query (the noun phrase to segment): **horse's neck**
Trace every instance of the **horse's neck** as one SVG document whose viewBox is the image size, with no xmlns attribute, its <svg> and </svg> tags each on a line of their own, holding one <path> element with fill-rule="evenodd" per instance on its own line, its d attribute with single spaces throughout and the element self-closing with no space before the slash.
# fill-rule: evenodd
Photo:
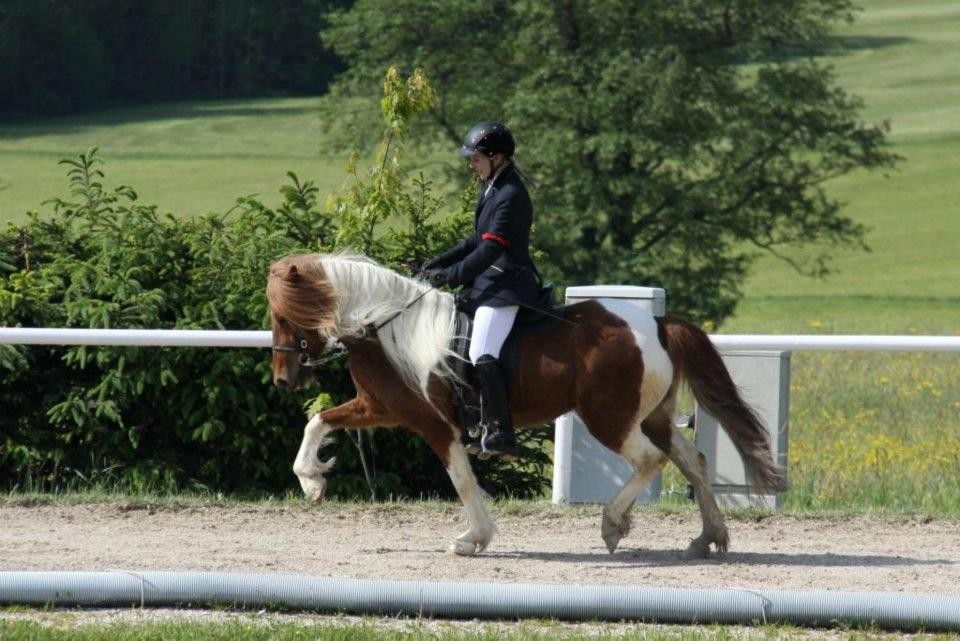
<svg viewBox="0 0 960 641">
<path fill-rule="evenodd" d="M 371 262 L 355 260 L 350 262 L 333 260 L 328 271 L 331 282 L 340 293 L 340 314 L 337 330 L 341 338 L 359 338 L 369 335 L 371 326 L 375 327 L 379 336 L 379 349 L 386 355 L 386 361 L 408 386 L 424 393 L 432 371 L 448 369 L 445 363 L 453 335 L 453 298 L 448 294 L 437 292 Z M 355 350 L 363 344 L 354 344 Z"/>
<path fill-rule="evenodd" d="M 391 386 L 404 385 L 401 376 L 389 359 L 380 342 L 371 337 L 363 338 L 351 338 L 338 339 L 346 350 L 349 360 L 350 372 L 359 395 L 369 395 L 377 389 L 391 389 Z"/>
<path fill-rule="evenodd" d="M 360 325 L 377 324 L 393 313 L 393 308 L 404 304 L 406 300 L 417 293 L 417 287 L 411 282 L 388 269 L 374 263 L 361 261 L 349 262 L 342 260 L 333 260 L 330 265 L 336 286 L 341 292 L 341 321 L 345 321 L 344 326 L 356 330 L 363 327 L 355 327 L 358 321 Z"/>
</svg>

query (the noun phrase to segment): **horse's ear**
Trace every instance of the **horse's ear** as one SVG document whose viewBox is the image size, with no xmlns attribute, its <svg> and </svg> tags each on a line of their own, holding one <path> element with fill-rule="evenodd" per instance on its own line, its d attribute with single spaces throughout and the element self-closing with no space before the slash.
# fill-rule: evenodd
<svg viewBox="0 0 960 641">
<path fill-rule="evenodd" d="M 291 265 L 287 274 L 286 278 L 289 282 L 296 283 L 300 281 L 300 275 L 299 271 L 295 265 Z"/>
</svg>

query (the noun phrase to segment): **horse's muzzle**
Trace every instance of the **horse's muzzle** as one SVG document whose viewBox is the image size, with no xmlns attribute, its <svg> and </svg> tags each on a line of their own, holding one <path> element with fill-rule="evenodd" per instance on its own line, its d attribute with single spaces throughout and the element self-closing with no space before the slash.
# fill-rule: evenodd
<svg viewBox="0 0 960 641">
<path fill-rule="evenodd" d="M 303 388 L 309 385 L 313 380 L 313 374 L 310 370 L 303 368 L 298 368 L 292 377 L 289 372 L 282 373 L 274 376 L 273 381 L 276 387 L 290 391 L 295 391 Z"/>
</svg>

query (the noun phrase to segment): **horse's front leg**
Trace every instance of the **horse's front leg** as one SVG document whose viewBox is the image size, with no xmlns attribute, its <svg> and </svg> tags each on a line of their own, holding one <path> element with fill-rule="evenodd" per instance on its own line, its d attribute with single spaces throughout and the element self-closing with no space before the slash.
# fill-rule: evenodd
<svg viewBox="0 0 960 641">
<path fill-rule="evenodd" d="M 443 456 L 438 449 L 434 448 L 444 461 L 450 478 L 462 502 L 469 524 L 469 529 L 454 539 L 448 550 L 457 555 L 469 556 L 483 551 L 490 543 L 495 532 L 494 523 L 484 504 L 483 495 L 472 469 L 465 449 L 459 439 L 453 438 L 452 431 L 447 449 L 447 455 Z"/>
<path fill-rule="evenodd" d="M 335 463 L 335 456 L 323 462 L 319 459 L 318 450 L 325 444 L 324 437 L 334 429 L 359 429 L 380 426 L 391 422 L 391 418 L 381 411 L 367 398 L 358 397 L 339 406 L 318 413 L 309 420 L 304 430 L 304 437 L 293 465 L 293 470 L 299 480 L 304 493 L 310 499 L 319 503 L 324 497 L 327 482 L 324 476 Z"/>
</svg>

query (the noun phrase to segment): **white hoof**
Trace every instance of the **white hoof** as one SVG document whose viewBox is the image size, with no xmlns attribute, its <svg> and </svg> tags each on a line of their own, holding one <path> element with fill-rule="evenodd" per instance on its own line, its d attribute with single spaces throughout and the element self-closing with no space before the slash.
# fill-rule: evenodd
<svg viewBox="0 0 960 641">
<path fill-rule="evenodd" d="M 306 497 L 312 501 L 316 502 L 320 502 L 324 499 L 327 482 L 323 475 L 332 468 L 336 461 L 336 457 L 332 457 L 328 461 L 324 462 L 317 460 L 312 464 L 300 466 L 294 465 L 294 472 L 297 476 Z"/>
<path fill-rule="evenodd" d="M 455 539 L 454 539 L 449 548 L 449 552 L 462 556 L 472 556 L 485 550 L 492 539 L 492 535 L 486 536 L 475 534 L 468 530 Z"/>
<path fill-rule="evenodd" d="M 314 478 L 300 477 L 300 483 L 306 497 L 310 500 L 318 503 L 323 501 L 325 493 L 326 481 L 323 477 Z"/>
<path fill-rule="evenodd" d="M 460 556 L 474 556 L 482 550 L 481 546 L 476 542 L 468 539 L 454 539 L 449 548 L 450 553 Z"/>
</svg>

